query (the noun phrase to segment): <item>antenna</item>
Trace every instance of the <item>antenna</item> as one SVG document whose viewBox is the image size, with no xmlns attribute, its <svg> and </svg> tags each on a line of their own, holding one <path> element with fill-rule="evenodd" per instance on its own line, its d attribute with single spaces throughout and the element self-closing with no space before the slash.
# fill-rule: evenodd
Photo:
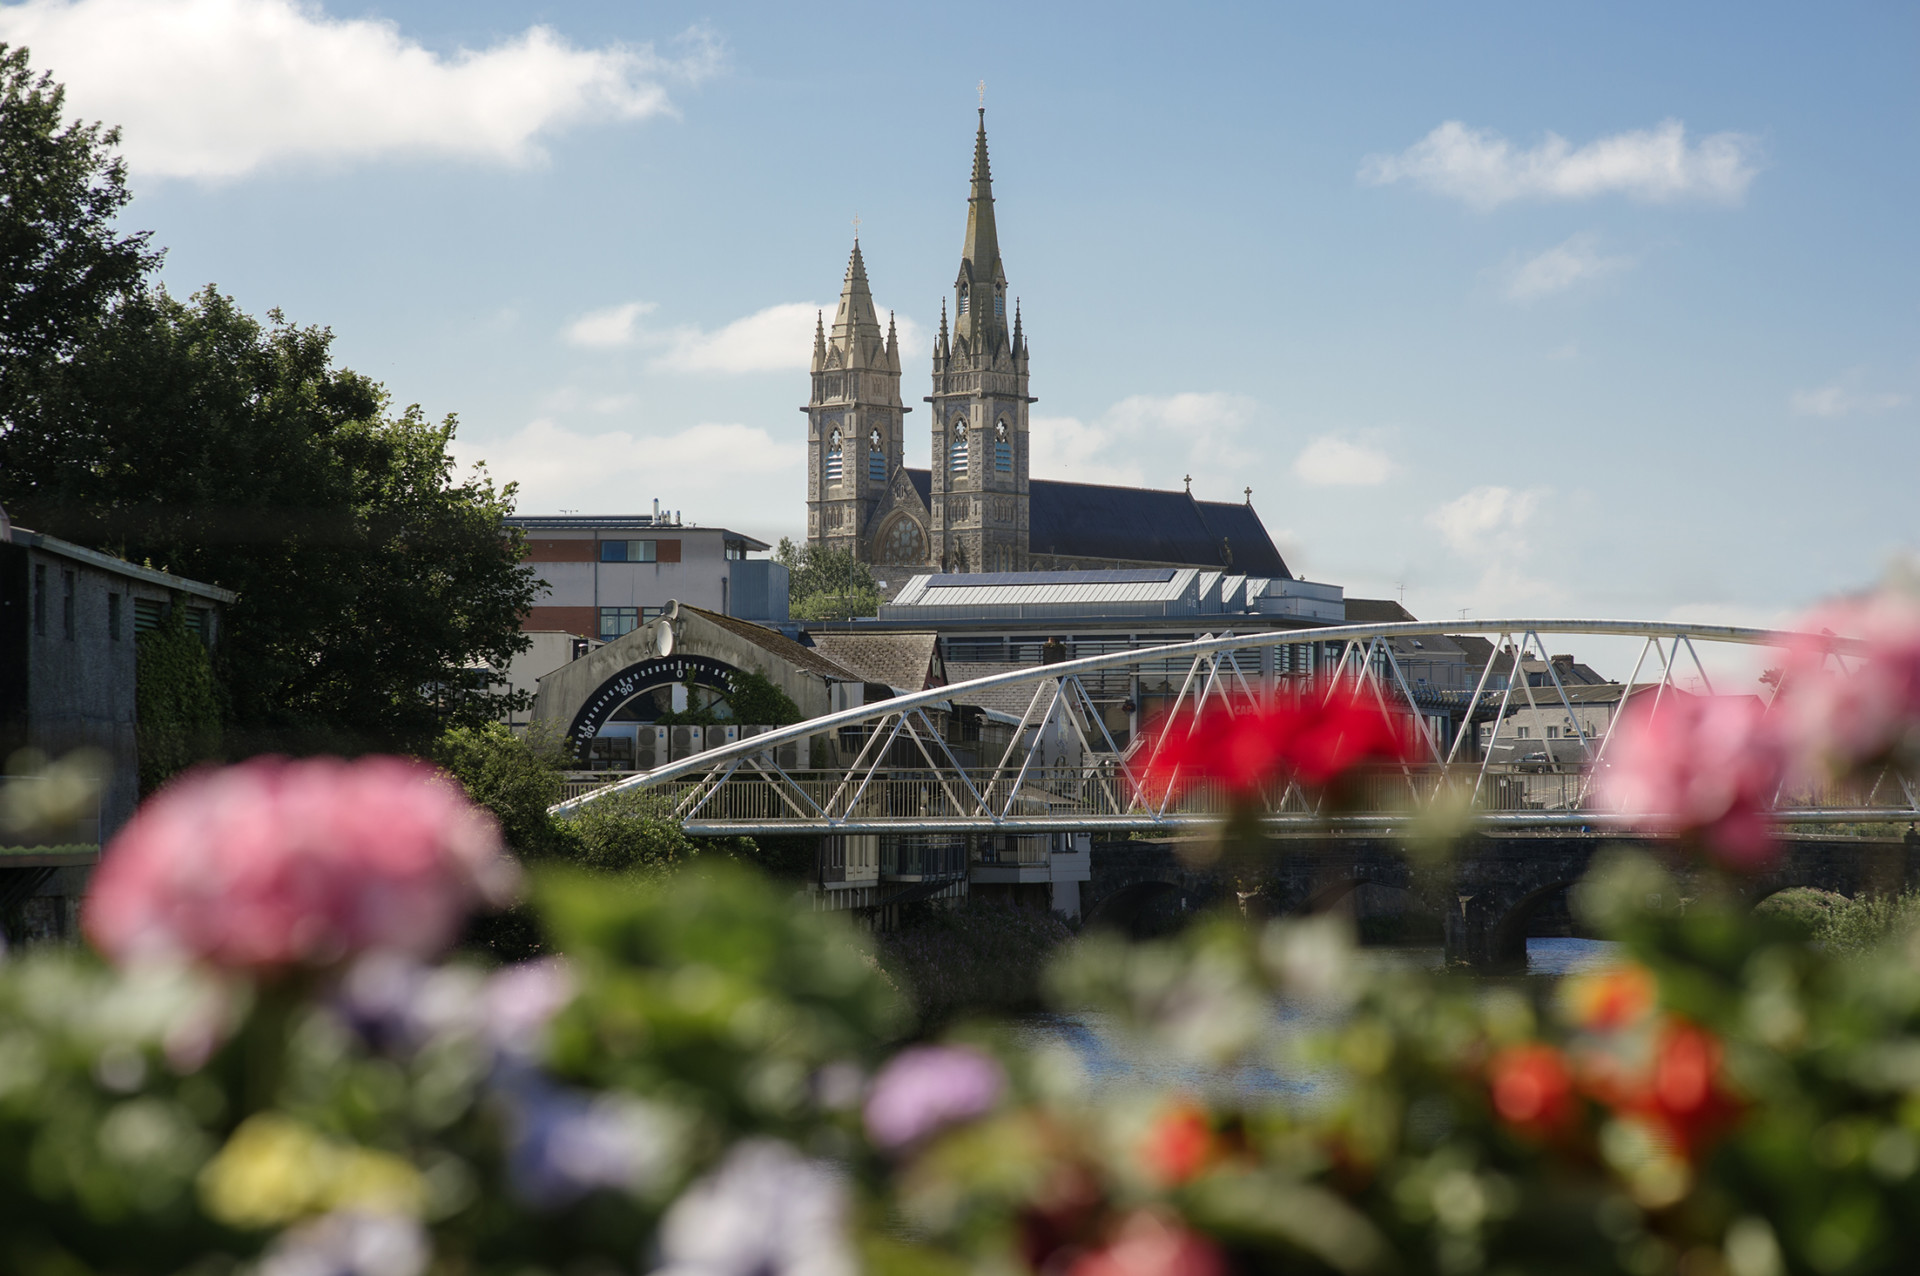
<svg viewBox="0 0 1920 1276">
<path fill-rule="evenodd" d="M 861 219 L 856 212 L 852 219 L 852 223 L 855 243 L 857 243 L 859 234 L 859 230 L 861 223 Z"/>
<path fill-rule="evenodd" d="M 1406 586 L 1404 582 L 1400 582 L 1395 585 L 1398 592 L 1398 601 L 1403 605 L 1404 601 Z"/>
<path fill-rule="evenodd" d="M 978 89 L 979 105 L 982 110 L 984 109 L 985 87 L 984 78 L 978 82 Z"/>
</svg>

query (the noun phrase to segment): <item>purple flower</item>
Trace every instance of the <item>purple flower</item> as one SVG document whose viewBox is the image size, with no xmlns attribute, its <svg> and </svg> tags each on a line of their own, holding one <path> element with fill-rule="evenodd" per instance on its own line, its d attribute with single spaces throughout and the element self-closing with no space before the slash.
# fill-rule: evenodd
<svg viewBox="0 0 1920 1276">
<path fill-rule="evenodd" d="M 882 1149 L 895 1150 L 914 1143 L 942 1127 L 981 1116 L 993 1108 L 1005 1089 L 1005 1075 L 997 1061 L 977 1049 L 960 1046 L 923 1046 L 910 1048 L 891 1059 L 876 1079 L 865 1107 L 865 1123 L 871 1140 Z"/>
<path fill-rule="evenodd" d="M 630 1095 L 592 1093 L 561 1086 L 521 1064 L 502 1062 L 495 1079 L 507 1110 L 509 1134 L 507 1171 L 514 1195 L 535 1208 L 552 1209 L 569 1204 L 592 1191 L 606 1189 L 644 1194 L 658 1185 L 674 1162 L 680 1141 L 678 1124 L 666 1110 Z"/>
</svg>

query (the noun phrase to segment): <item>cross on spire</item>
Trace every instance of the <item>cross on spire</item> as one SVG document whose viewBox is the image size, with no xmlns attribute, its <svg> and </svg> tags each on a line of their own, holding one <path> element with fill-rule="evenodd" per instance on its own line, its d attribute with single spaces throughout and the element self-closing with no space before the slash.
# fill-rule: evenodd
<svg viewBox="0 0 1920 1276">
<path fill-rule="evenodd" d="M 1249 486 L 1244 489 L 1246 499 L 1246 503 L 1250 508 L 1251 502 L 1251 487 Z"/>
<path fill-rule="evenodd" d="M 984 106 L 985 86 L 984 78 L 978 82 L 978 91 L 979 105 L 983 110 Z"/>
<path fill-rule="evenodd" d="M 1192 476 L 1188 473 L 1184 478 L 1187 494 L 1191 495 L 1191 488 Z"/>
<path fill-rule="evenodd" d="M 857 213 L 852 217 L 852 223 L 855 241 L 857 242 L 861 223 L 861 219 Z"/>
</svg>

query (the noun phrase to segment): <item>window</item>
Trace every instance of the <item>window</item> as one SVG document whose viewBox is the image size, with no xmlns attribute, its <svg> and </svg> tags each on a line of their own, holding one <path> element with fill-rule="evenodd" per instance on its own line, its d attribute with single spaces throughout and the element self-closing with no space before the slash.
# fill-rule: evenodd
<svg viewBox="0 0 1920 1276">
<path fill-rule="evenodd" d="M 158 600 L 137 598 L 134 601 L 134 631 L 136 635 L 158 629 L 164 619 L 166 604 Z"/>
<path fill-rule="evenodd" d="M 885 483 L 887 476 L 887 460 L 883 447 L 883 441 L 879 430 L 875 428 L 869 435 L 869 461 L 868 474 L 871 481 Z"/>
<path fill-rule="evenodd" d="M 109 640 L 118 642 L 122 640 L 122 596 L 116 592 L 110 592 L 108 596 L 108 628 Z"/>
<path fill-rule="evenodd" d="M 996 318 L 1004 319 L 1005 315 L 1004 294 L 996 294 L 994 301 L 994 313 Z"/>
<path fill-rule="evenodd" d="M 603 641 L 611 641 L 634 630 L 639 624 L 639 610 L 634 607 L 600 607 L 599 612 L 599 638 Z"/>
<path fill-rule="evenodd" d="M 950 453 L 950 474 L 954 476 L 965 476 L 968 472 L 968 443 L 966 427 L 962 419 L 954 423 Z"/>
<path fill-rule="evenodd" d="M 1545 738 L 1549 740 L 1553 740 L 1558 738 L 1558 727 L 1549 725 L 1545 729 Z"/>
<path fill-rule="evenodd" d="M 211 645 L 211 616 L 207 608 L 188 608 L 185 619 L 185 628 L 201 640 L 204 645 Z"/>
<path fill-rule="evenodd" d="M 76 636 L 76 573 L 71 570 L 62 570 L 62 620 L 63 636 L 65 640 L 72 641 Z"/>
<path fill-rule="evenodd" d="M 842 438 L 839 430 L 835 428 L 830 435 L 825 463 L 825 481 L 830 484 L 841 483 L 843 471 L 843 459 Z"/>
<path fill-rule="evenodd" d="M 746 548 L 743 542 L 735 541 L 727 541 L 724 545 L 724 559 L 729 560 L 744 560 L 747 556 Z"/>
<path fill-rule="evenodd" d="M 36 564 L 34 568 L 33 591 L 34 633 L 38 636 L 45 636 L 47 632 L 47 591 L 46 568 L 44 564 Z"/>
<path fill-rule="evenodd" d="M 1527 739 L 1530 735 L 1530 728 L 1522 726 L 1517 728 L 1516 733 L 1517 738 L 1522 739 Z"/>
<path fill-rule="evenodd" d="M 649 622 L 660 617 L 664 612 L 664 607 L 642 607 L 640 619 L 642 624 Z"/>
<path fill-rule="evenodd" d="M 958 297 L 958 306 L 957 313 L 960 317 L 966 315 L 968 311 L 968 291 L 963 287 L 959 292 Z"/>
<path fill-rule="evenodd" d="M 997 470 L 1004 473 L 1012 471 L 1012 448 L 1007 423 L 1003 420 L 996 423 L 995 430 L 995 462 Z"/>
<path fill-rule="evenodd" d="M 657 542 L 652 540 L 601 541 L 601 562 L 614 562 L 647 563 L 657 561 Z"/>
</svg>

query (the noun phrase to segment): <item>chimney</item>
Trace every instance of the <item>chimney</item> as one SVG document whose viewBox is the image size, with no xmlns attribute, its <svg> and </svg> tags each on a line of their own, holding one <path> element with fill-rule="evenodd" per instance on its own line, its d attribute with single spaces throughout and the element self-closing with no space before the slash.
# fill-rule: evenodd
<svg viewBox="0 0 1920 1276">
<path fill-rule="evenodd" d="M 1555 654 L 1550 657 L 1552 665 L 1559 670 L 1570 670 L 1575 663 L 1573 654 Z"/>
</svg>

